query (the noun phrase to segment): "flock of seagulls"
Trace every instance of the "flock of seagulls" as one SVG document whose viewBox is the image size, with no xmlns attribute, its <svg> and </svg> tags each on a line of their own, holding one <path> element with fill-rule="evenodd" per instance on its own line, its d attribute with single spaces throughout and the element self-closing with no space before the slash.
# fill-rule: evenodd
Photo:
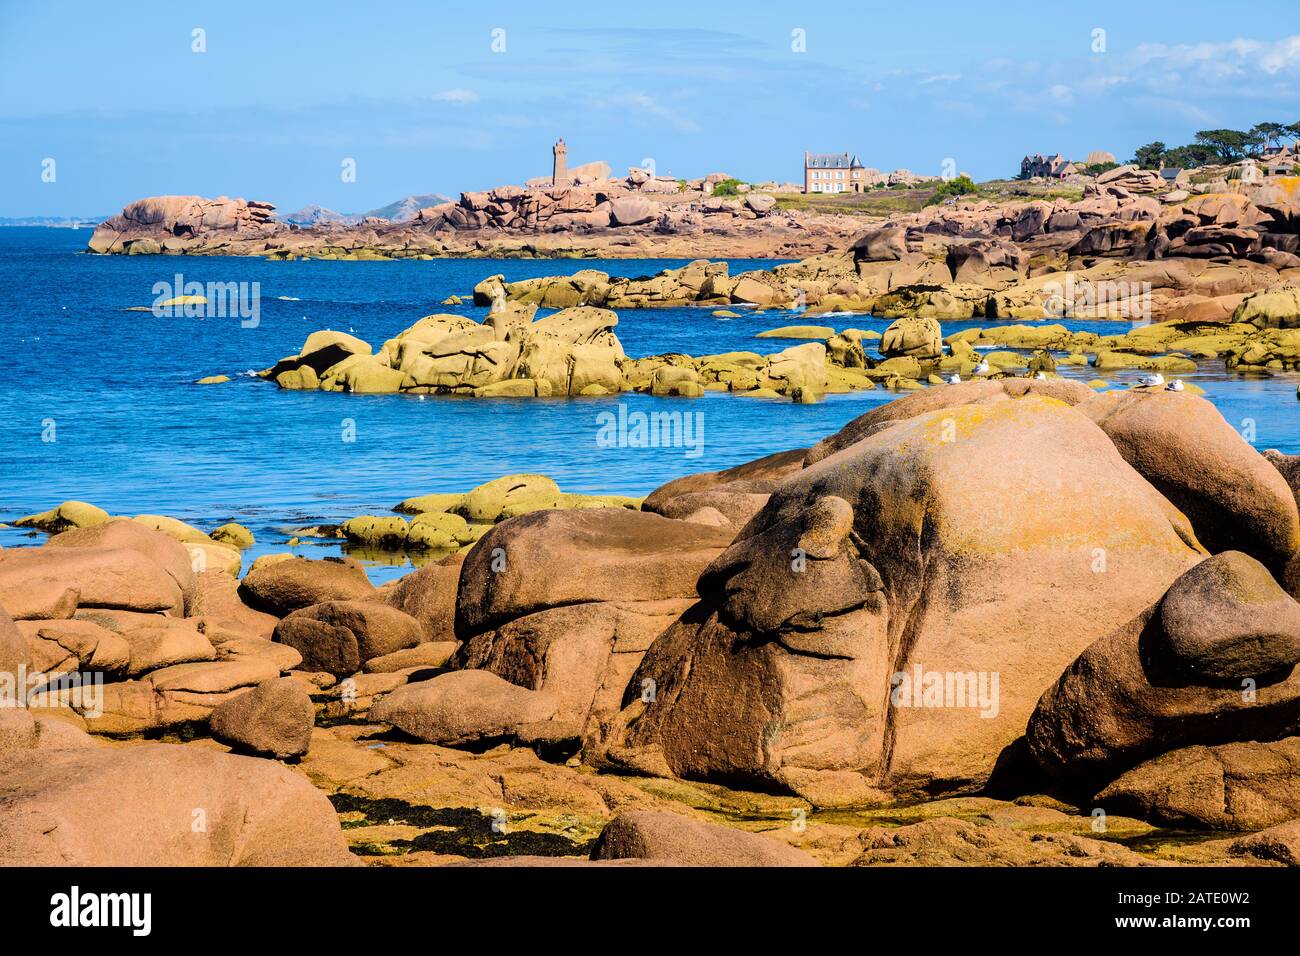
<svg viewBox="0 0 1300 956">
<path fill-rule="evenodd" d="M 1167 383 L 1163 375 L 1158 372 L 1141 376 L 1136 383 L 1136 387 L 1147 388 L 1159 388 L 1163 386 L 1165 390 L 1176 392 L 1184 391 L 1185 387 L 1182 379 L 1175 379 Z"/>
<path fill-rule="evenodd" d="M 1184 382 L 1180 379 L 1175 379 L 1167 383 L 1161 372 L 1142 375 L 1137 381 L 1134 387 L 1146 389 L 1163 388 L 1168 391 L 1181 392 L 1185 390 Z M 972 370 L 973 376 L 988 375 L 992 369 L 986 358 L 980 361 Z M 957 371 L 943 378 L 944 384 L 960 384 L 963 380 Z M 1047 380 L 1047 374 L 1041 370 L 1035 372 L 1032 377 L 1036 380 Z"/>
</svg>

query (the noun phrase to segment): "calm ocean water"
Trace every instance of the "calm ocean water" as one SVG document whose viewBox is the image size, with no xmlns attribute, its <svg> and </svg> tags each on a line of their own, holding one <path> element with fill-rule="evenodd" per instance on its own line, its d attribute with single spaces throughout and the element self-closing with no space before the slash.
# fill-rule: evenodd
<svg viewBox="0 0 1300 956">
<path fill-rule="evenodd" d="M 438 491 L 461 491 L 502 474 L 528 471 L 549 474 L 567 491 L 642 494 L 681 474 L 727 467 L 775 451 L 807 445 L 895 395 L 881 389 L 800 405 L 711 394 L 694 401 L 635 395 L 604 399 L 487 401 L 291 392 L 239 374 L 295 352 L 309 333 L 322 327 L 350 331 L 377 346 L 427 313 L 458 312 L 482 317 L 486 309 L 442 307 L 437 303 L 498 271 L 513 279 L 596 268 L 618 275 L 649 275 L 680 261 L 448 260 L 388 262 L 270 262 L 251 258 L 101 257 L 82 254 L 89 230 L 7 228 L 0 231 L 0 517 L 3 522 L 75 498 L 93 502 L 115 514 L 164 513 L 208 529 L 233 519 L 250 526 L 260 543 L 248 556 L 282 549 L 287 526 L 386 511 L 404 497 Z M 752 338 L 760 330 L 801 321 L 779 310 L 722 321 L 704 308 L 622 311 L 617 332 L 628 354 L 638 356 L 674 351 L 697 355 L 741 349 L 769 352 L 793 343 Z M 1300 416 L 1296 375 L 1248 381 L 1229 375 L 1216 360 L 1186 378 L 1201 385 L 1234 426 L 1253 420 L 1257 446 L 1300 453 Z M 171 282 L 178 271 L 187 281 L 260 282 L 261 312 L 257 328 L 242 328 L 238 319 L 162 319 L 126 308 L 151 304 L 155 282 Z M 598 448 L 598 415 L 622 401 L 632 410 L 679 409 L 703 413 L 704 447 L 700 457 L 685 458 L 685 449 Z M 820 325 L 883 329 L 887 322 L 858 314 L 811 319 Z M 43 541 L 16 529 L 0 529 L 0 543 L 6 547 Z M 233 375 L 228 385 L 195 386 L 193 380 L 211 374 Z M 1070 327 L 1114 333 L 1118 324 L 1077 322 Z M 376 581 L 399 573 L 396 565 L 374 568 Z M 342 441 L 346 418 L 355 422 L 355 442 Z M 732 272 L 772 265 L 732 260 Z M 336 545 L 314 545 L 313 556 L 337 551 Z M 976 323 L 944 323 L 945 334 Z M 1092 369 L 1070 373 L 1091 379 Z"/>
</svg>

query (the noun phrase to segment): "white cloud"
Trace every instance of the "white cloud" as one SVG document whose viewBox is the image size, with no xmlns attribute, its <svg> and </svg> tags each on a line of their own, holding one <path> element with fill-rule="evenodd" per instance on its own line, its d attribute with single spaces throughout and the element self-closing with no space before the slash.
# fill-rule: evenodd
<svg viewBox="0 0 1300 956">
<path fill-rule="evenodd" d="M 1170 71 L 1188 70 L 1210 78 L 1240 77 L 1256 71 L 1271 75 L 1283 72 L 1300 71 L 1300 34 L 1274 41 L 1262 41 L 1240 38 L 1219 42 L 1171 45 L 1152 43 L 1140 44 L 1130 57 L 1141 66 Z"/>
<path fill-rule="evenodd" d="M 954 82 L 961 79 L 961 74 L 935 74 L 925 77 L 921 82 L 923 85 L 942 82 Z"/>
<path fill-rule="evenodd" d="M 431 98 L 436 101 L 460 104 L 476 103 L 479 99 L 479 95 L 473 91 L 466 89 L 454 88 L 434 93 Z"/>
<path fill-rule="evenodd" d="M 701 128 L 693 120 L 662 104 L 654 98 L 644 93 L 629 93 L 609 97 L 603 100 L 600 105 L 630 108 L 649 114 L 669 124 L 681 132 L 697 132 Z"/>
</svg>

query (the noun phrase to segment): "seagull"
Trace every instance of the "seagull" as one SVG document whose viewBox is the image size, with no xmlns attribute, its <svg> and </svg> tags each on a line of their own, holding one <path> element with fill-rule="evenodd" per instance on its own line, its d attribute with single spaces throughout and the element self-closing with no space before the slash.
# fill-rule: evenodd
<svg viewBox="0 0 1300 956">
<path fill-rule="evenodd" d="M 1036 380 L 1047 380 L 1047 375 L 1042 370 L 1035 372 L 1033 378 Z"/>
<path fill-rule="evenodd" d="M 1153 374 L 1141 376 L 1137 382 L 1137 387 L 1154 388 L 1163 385 L 1165 380 L 1161 373 L 1157 372 Z"/>
<path fill-rule="evenodd" d="M 1166 390 L 1180 392 L 1184 390 L 1184 382 L 1180 379 L 1176 379 L 1166 385 Z"/>
<path fill-rule="evenodd" d="M 962 382 L 960 375 L 957 373 L 953 373 L 944 380 L 948 384 L 958 384 Z"/>
<path fill-rule="evenodd" d="M 973 369 L 973 374 L 978 375 L 986 375 L 990 373 L 990 366 L 986 358 L 984 358 Z"/>
</svg>

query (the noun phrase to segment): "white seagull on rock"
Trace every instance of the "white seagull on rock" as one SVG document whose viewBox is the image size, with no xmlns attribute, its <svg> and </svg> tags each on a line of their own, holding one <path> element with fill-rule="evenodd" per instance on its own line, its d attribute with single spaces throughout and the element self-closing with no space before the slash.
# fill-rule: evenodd
<svg viewBox="0 0 1300 956">
<path fill-rule="evenodd" d="M 1184 382 L 1180 379 L 1175 379 L 1166 386 L 1166 390 L 1180 392 L 1184 390 Z"/>
<path fill-rule="evenodd" d="M 1040 370 L 1035 373 L 1033 377 L 1036 380 L 1045 380 L 1047 377 L 1046 373 Z"/>
<path fill-rule="evenodd" d="M 973 374 L 978 375 L 986 375 L 990 373 L 991 369 L 987 358 L 983 358 L 978 365 L 975 366 L 973 370 Z"/>
<path fill-rule="evenodd" d="M 944 380 L 948 384 L 958 384 L 962 382 L 960 375 L 957 373 L 953 373 Z"/>
<path fill-rule="evenodd" d="M 1165 381 L 1161 373 L 1157 372 L 1149 375 L 1144 375 L 1139 378 L 1137 382 L 1137 386 L 1147 388 L 1154 388 L 1164 385 Z"/>
</svg>

